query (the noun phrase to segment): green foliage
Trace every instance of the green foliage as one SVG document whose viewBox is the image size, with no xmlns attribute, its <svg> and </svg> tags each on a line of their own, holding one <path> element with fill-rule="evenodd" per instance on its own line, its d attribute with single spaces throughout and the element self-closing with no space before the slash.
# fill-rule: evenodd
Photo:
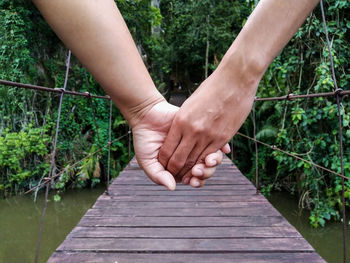
<svg viewBox="0 0 350 263">
<path fill-rule="evenodd" d="M 44 158 L 48 153 L 48 146 L 49 138 L 46 134 L 45 128 L 33 128 L 29 125 L 26 129 L 19 132 L 13 132 L 5 131 L 4 135 L 0 136 L 0 172 L 1 176 L 0 181 L 1 190 L 8 192 L 12 190 L 17 191 L 30 185 L 32 180 L 39 179 L 41 174 L 47 172 L 49 166 Z"/>
<path fill-rule="evenodd" d="M 56 124 L 59 96 L 47 93 L 0 86 L 0 190 L 5 196 L 14 193 L 22 192 L 37 185 L 49 173 L 49 162 L 51 158 L 52 142 Z M 0 0 L 0 79 L 36 84 L 53 88 L 63 86 L 65 74 L 65 62 L 67 50 L 51 30 L 31 1 L 22 0 L 14 1 Z M 71 169 L 71 165 L 86 156 L 92 149 L 96 149 L 106 144 L 108 140 L 109 102 L 102 100 L 90 100 L 77 97 L 65 96 L 63 101 L 59 135 L 57 147 L 56 165 L 53 173 L 57 173 L 63 169 L 69 167 L 69 171 L 61 176 L 53 186 L 58 193 L 54 200 L 59 201 L 59 194 L 68 187 L 77 187 L 94 186 L 105 179 L 107 164 L 107 149 L 87 160 L 90 168 L 96 172 L 84 180 L 82 175 L 87 168 L 87 162 L 80 163 L 78 169 Z M 88 91 L 95 94 L 104 94 L 101 88 L 81 64 L 73 57 L 71 63 L 68 85 L 68 89 L 84 92 Z M 136 9 L 142 6 L 147 17 L 140 19 L 136 12 L 129 13 L 139 37 L 150 32 L 150 20 L 155 25 L 160 23 L 159 11 L 150 8 L 147 1 L 120 1 L 126 10 L 132 5 Z M 127 141 L 123 140 L 112 146 L 112 175 L 117 176 L 122 167 L 128 162 Z M 118 137 L 128 131 L 118 109 L 113 109 L 113 117 L 120 122 L 113 128 L 112 139 Z M 97 166 L 101 170 L 97 178 Z"/>
<path fill-rule="evenodd" d="M 162 0 L 160 3 L 161 14 L 163 18 L 160 25 L 161 29 L 160 37 L 151 38 L 143 42 L 148 56 L 150 57 L 154 79 L 160 82 L 169 81 L 181 82 L 182 86 L 186 88 L 192 88 L 202 81 L 204 77 L 205 58 L 207 43 L 209 50 L 209 67 L 212 71 L 217 66 L 219 61 L 226 51 L 239 31 L 244 19 L 249 15 L 249 7 L 242 1 L 211 1 L 207 0 L 193 1 L 182 1 Z"/>
</svg>

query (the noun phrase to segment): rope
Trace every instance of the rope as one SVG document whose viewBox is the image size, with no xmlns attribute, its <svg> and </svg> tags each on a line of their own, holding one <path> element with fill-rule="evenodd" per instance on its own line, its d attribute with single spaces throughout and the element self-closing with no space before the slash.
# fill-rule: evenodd
<svg viewBox="0 0 350 263">
<path fill-rule="evenodd" d="M 55 160 L 57 149 L 57 143 L 60 124 L 60 119 L 61 115 L 62 107 L 64 92 L 61 92 L 59 104 L 58 113 L 56 124 L 56 128 L 55 135 L 53 142 L 53 149 L 51 158 L 49 174 L 48 178 L 51 178 L 55 164 Z M 45 219 L 47 208 L 48 197 L 50 185 L 48 183 L 46 184 L 45 197 L 44 206 L 41 219 L 40 226 L 39 234 L 37 244 L 35 256 L 35 263 L 39 262 L 38 261 L 40 247 L 42 234 L 43 230 L 43 226 Z M 66 62 L 66 70 L 64 84 L 63 91 L 65 91 L 67 86 L 69 71 L 71 55 L 71 51 L 69 49 Z"/>
</svg>

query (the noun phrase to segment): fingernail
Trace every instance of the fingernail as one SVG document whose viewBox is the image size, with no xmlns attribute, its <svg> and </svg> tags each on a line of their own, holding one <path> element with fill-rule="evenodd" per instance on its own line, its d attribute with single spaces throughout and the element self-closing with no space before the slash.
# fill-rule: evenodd
<svg viewBox="0 0 350 263">
<path fill-rule="evenodd" d="M 215 159 L 211 159 L 213 160 L 210 160 L 210 164 L 213 166 L 217 165 L 217 161 Z"/>
<path fill-rule="evenodd" d="M 193 187 L 199 187 L 200 186 L 200 182 L 196 181 L 195 180 L 192 184 Z"/>
<path fill-rule="evenodd" d="M 189 182 L 189 178 L 185 178 L 183 182 L 183 184 L 188 184 Z"/>
<path fill-rule="evenodd" d="M 203 170 L 199 168 L 195 168 L 194 170 L 194 174 L 192 175 L 197 176 L 202 176 L 203 174 Z"/>
</svg>

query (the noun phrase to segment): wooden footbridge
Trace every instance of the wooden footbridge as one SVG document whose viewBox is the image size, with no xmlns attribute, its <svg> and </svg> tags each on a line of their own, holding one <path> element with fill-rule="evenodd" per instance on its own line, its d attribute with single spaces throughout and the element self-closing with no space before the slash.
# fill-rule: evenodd
<svg viewBox="0 0 350 263">
<path fill-rule="evenodd" d="M 273 263 L 277 262 L 290 263 L 306 262 L 314 263 L 325 262 L 302 237 L 261 194 L 256 194 L 256 189 L 239 171 L 227 157 L 215 174 L 202 189 L 194 189 L 180 184 L 173 193 L 153 184 L 139 167 L 134 158 L 109 188 L 110 195 L 102 194 L 93 207 L 89 210 L 48 261 L 52 263 L 62 262 L 67 263 L 77 262 L 106 263 L 157 263 L 190 262 L 213 263 Z"/>
</svg>

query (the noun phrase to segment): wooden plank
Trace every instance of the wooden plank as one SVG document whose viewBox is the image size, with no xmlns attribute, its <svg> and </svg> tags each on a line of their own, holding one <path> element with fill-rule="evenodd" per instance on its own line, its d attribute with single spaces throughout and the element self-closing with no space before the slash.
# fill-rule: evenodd
<svg viewBox="0 0 350 263">
<path fill-rule="evenodd" d="M 242 176 L 240 172 L 238 170 L 226 169 L 222 170 L 224 169 L 219 170 L 219 168 L 216 173 L 210 178 L 215 180 L 226 179 L 232 179 L 232 177 L 240 177 Z M 139 169 L 137 171 L 136 169 L 134 170 L 124 171 L 119 174 L 118 178 L 121 179 L 125 179 L 129 178 L 134 177 L 138 179 L 148 179 L 148 178 L 144 172 Z"/>
<path fill-rule="evenodd" d="M 93 207 L 97 209 L 102 208 L 114 209 L 123 208 L 128 208 L 133 209 L 144 208 L 146 207 L 150 209 L 157 208 L 179 208 L 177 207 L 186 208 L 193 208 L 191 209 L 200 208 L 215 208 L 213 209 L 222 208 L 244 208 L 254 206 L 264 207 L 271 208 L 271 205 L 267 201 L 263 202 L 214 202 L 216 201 L 210 202 L 194 202 L 190 201 L 184 202 L 170 202 L 172 201 L 164 202 L 146 202 L 142 201 L 136 202 L 138 201 L 130 202 L 126 201 L 110 200 L 98 199 Z"/>
<path fill-rule="evenodd" d="M 154 191 L 152 190 L 160 191 L 164 191 L 168 192 L 169 190 L 154 184 L 152 185 L 121 185 L 117 183 L 109 187 L 110 191 L 119 190 L 138 191 L 142 190 L 143 191 Z M 206 184 L 204 188 L 195 188 L 195 192 L 196 191 L 211 191 L 232 190 L 254 190 L 255 192 L 256 188 L 251 184 L 245 184 L 243 185 L 207 185 Z M 189 191 L 194 189 L 191 186 L 179 184 L 176 187 L 176 192 Z"/>
<path fill-rule="evenodd" d="M 97 253 L 93 252 L 86 252 L 82 253 L 72 252 L 56 252 L 47 263 L 104 263 L 108 262 L 113 263 L 171 263 L 187 263 L 191 262 L 212 263 L 290 263 L 322 263 L 326 262 L 315 253 L 224 253 L 226 254 L 218 253 L 203 254 L 197 253 L 185 254 L 181 253 L 173 254 L 163 254 L 119 253 L 105 253 L 101 252 Z"/>
<path fill-rule="evenodd" d="M 212 177 L 211 180 L 207 180 L 206 183 L 215 184 L 238 184 L 236 183 L 243 184 L 241 183 L 251 184 L 246 178 L 239 177 L 235 178 L 215 178 L 215 181 Z M 141 178 L 136 178 L 132 176 L 128 177 L 122 177 L 116 180 L 117 184 L 121 184 L 122 183 L 127 184 L 125 183 L 132 184 L 136 184 L 134 183 L 143 184 L 149 184 L 154 185 L 154 183 L 150 180 L 151 179 L 139 177 Z"/>
<path fill-rule="evenodd" d="M 205 184 L 205 186 L 212 185 L 251 185 L 251 182 L 245 179 L 239 178 L 238 178 L 233 181 L 229 180 L 231 181 L 225 180 L 227 181 L 221 181 L 207 180 Z M 115 179 L 116 184 L 121 185 L 155 185 L 151 180 L 147 181 L 143 180 L 138 180 L 138 179 L 126 181 L 120 180 Z M 178 185 L 181 185 L 179 182 Z"/>
<path fill-rule="evenodd" d="M 289 226 L 283 227 L 207 227 L 201 231 L 197 228 L 183 228 L 185 227 L 171 228 L 162 227 L 154 228 L 126 227 L 77 227 L 71 232 L 70 237 L 73 238 L 176 238 L 180 239 L 191 238 L 275 238 L 296 237 L 300 238 L 301 236 L 293 227 Z"/>
<path fill-rule="evenodd" d="M 85 226 L 124 227 L 128 226 L 131 227 L 196 227 L 229 226 L 234 226 L 238 227 L 243 226 L 257 226 L 255 227 L 264 226 L 291 226 L 282 216 L 268 217 L 259 216 L 243 217 L 202 217 L 199 219 L 195 217 L 147 217 L 147 221 L 144 217 L 129 217 L 125 216 L 115 217 L 83 217 L 77 226 Z"/>
<path fill-rule="evenodd" d="M 131 196 L 127 196 L 113 195 L 109 196 L 105 195 L 101 198 L 112 200 L 125 201 L 145 201 L 152 202 L 156 201 L 171 202 L 178 202 L 191 201 L 198 202 L 196 201 L 219 202 L 257 202 L 261 201 L 262 202 L 266 202 L 266 199 L 262 195 L 244 196 L 235 195 L 229 196 L 189 196 L 191 197 L 185 196 Z"/>
<path fill-rule="evenodd" d="M 126 238 L 122 239 L 108 238 L 72 238 L 67 240 L 58 247 L 57 251 L 85 251 L 118 252 L 126 251 L 127 252 L 165 252 L 169 253 L 170 251 L 188 253 L 195 251 L 198 252 L 238 252 L 242 253 L 255 252 L 312 252 L 313 248 L 302 238 L 264 238 L 266 239 L 257 238 L 245 239 L 247 238 L 237 239 L 154 239 L 146 238 L 142 239 L 138 238 Z"/>
<path fill-rule="evenodd" d="M 254 190 L 231 190 L 211 191 L 201 190 L 197 191 L 197 189 L 178 191 L 165 191 L 159 190 L 147 191 L 137 190 L 139 191 L 119 190 L 110 191 L 110 195 L 115 196 L 113 195 L 128 196 L 189 196 L 187 197 L 196 196 L 249 196 L 253 195 L 257 192 Z"/>
<path fill-rule="evenodd" d="M 215 208 L 217 209 L 209 208 L 153 208 L 145 207 L 136 209 L 132 208 L 115 208 L 111 209 L 110 207 L 90 209 L 86 214 L 86 216 L 105 216 L 103 217 L 112 216 L 134 216 L 153 217 L 157 216 L 162 217 L 162 216 L 191 217 L 226 217 L 249 216 L 257 215 L 272 216 L 281 216 L 276 210 L 271 209 L 271 207 L 263 207 L 259 206 L 255 207 L 251 206 L 249 207 L 241 207 L 237 209 L 227 208 Z"/>
<path fill-rule="evenodd" d="M 243 175 L 238 171 L 240 170 L 236 170 L 229 168 L 227 169 L 219 169 L 215 170 L 218 171 L 210 178 L 217 179 L 223 178 L 226 179 L 230 179 L 233 177 L 239 177 Z M 148 179 L 148 178 L 144 172 L 142 170 L 138 169 L 133 169 L 135 170 L 125 170 L 120 173 L 118 177 L 120 179 L 128 178 L 133 177 L 140 179 Z"/>
<path fill-rule="evenodd" d="M 228 170 L 224 169 L 226 170 L 217 170 L 217 171 L 211 178 L 211 180 L 219 180 L 221 179 L 232 180 L 232 178 L 237 178 L 241 177 L 240 173 L 237 171 L 232 170 Z M 130 170 L 132 171 L 127 171 L 120 173 L 118 177 L 120 181 L 122 179 L 127 179 L 132 177 L 136 179 L 144 180 L 148 180 L 148 178 L 145 173 L 141 172 L 138 170 Z"/>
</svg>

